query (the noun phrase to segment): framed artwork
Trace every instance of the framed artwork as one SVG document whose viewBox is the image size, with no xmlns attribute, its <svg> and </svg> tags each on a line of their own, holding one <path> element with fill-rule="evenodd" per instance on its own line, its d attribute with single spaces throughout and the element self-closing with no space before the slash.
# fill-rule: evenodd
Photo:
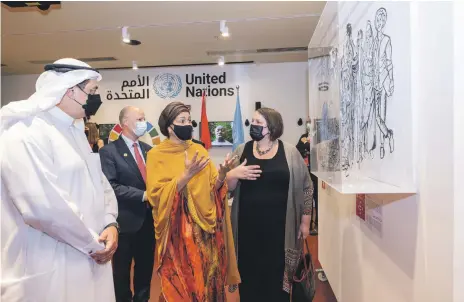
<svg viewBox="0 0 464 302">
<path fill-rule="evenodd" d="M 216 147 L 233 146 L 233 138 L 232 131 L 233 121 L 214 121 L 212 122 L 208 122 L 208 126 L 211 138 L 212 146 Z M 201 128 L 201 122 L 200 124 L 200 130 Z M 202 139 L 200 135 L 200 140 Z M 200 133 L 201 136 L 201 130 Z"/>
</svg>

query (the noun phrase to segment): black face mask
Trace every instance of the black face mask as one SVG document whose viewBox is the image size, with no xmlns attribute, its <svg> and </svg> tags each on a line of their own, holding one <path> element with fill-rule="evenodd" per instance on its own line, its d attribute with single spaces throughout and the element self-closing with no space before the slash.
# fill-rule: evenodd
<svg viewBox="0 0 464 302">
<path fill-rule="evenodd" d="M 89 136 L 89 130 L 85 130 L 85 134 L 88 139 Z"/>
<path fill-rule="evenodd" d="M 101 98 L 99 94 L 88 94 L 82 89 L 78 86 L 77 86 L 80 90 L 86 94 L 87 94 L 87 100 L 85 104 L 80 103 L 74 99 L 73 100 L 77 103 L 81 105 L 85 112 L 86 117 L 88 118 L 96 114 L 98 110 L 102 103 Z"/>
<path fill-rule="evenodd" d="M 175 134 L 179 139 L 184 141 L 192 139 L 193 128 L 191 125 L 187 125 L 183 126 L 173 125 L 174 126 L 173 130 Z"/>
<path fill-rule="evenodd" d="M 85 111 L 86 116 L 89 117 L 95 115 L 97 112 L 102 103 L 101 100 L 101 98 L 99 94 L 89 94 L 88 97 L 86 104 L 82 105 L 82 107 Z"/>
<path fill-rule="evenodd" d="M 255 125 L 251 124 L 253 125 L 250 125 L 250 137 L 255 141 L 260 141 L 266 136 L 262 134 L 264 128 L 263 126 Z"/>
</svg>

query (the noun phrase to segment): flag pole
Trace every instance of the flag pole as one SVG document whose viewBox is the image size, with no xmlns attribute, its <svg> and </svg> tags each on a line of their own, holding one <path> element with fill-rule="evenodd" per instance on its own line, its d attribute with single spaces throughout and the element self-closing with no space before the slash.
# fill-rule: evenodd
<svg viewBox="0 0 464 302">
<path fill-rule="evenodd" d="M 202 100 L 201 113 L 201 122 L 200 133 L 201 139 L 205 146 L 205 149 L 209 150 L 211 147 L 211 138 L 209 130 L 209 125 L 207 117 L 206 102 L 206 88 L 203 88 Z"/>
<path fill-rule="evenodd" d="M 231 149 L 235 150 L 239 145 L 244 143 L 244 137 L 243 124 L 240 105 L 240 97 L 239 92 L 240 86 L 238 85 L 236 86 L 237 92 L 236 107 L 235 109 L 233 127 L 233 148 Z"/>
</svg>

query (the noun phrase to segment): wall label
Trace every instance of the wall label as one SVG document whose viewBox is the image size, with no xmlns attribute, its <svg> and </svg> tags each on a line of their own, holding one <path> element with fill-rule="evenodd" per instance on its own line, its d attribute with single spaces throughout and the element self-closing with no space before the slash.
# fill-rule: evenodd
<svg viewBox="0 0 464 302">
<path fill-rule="evenodd" d="M 190 74 L 187 73 L 185 79 L 186 89 L 186 93 L 185 97 L 201 97 L 204 89 L 205 89 L 205 94 L 208 98 L 208 96 L 218 97 L 232 96 L 236 93 L 234 87 L 212 87 L 212 85 L 216 85 L 220 84 L 224 85 L 227 84 L 227 76 L 226 72 L 221 73 L 223 74 L 217 75 L 207 73 L 203 73 L 200 75 L 192 73 Z"/>
<path fill-rule="evenodd" d="M 121 87 L 121 91 L 113 94 L 111 90 L 107 90 L 106 100 L 130 100 L 145 99 L 149 99 L 149 88 L 148 90 L 149 82 L 149 76 L 143 76 L 137 75 L 137 80 L 126 80 L 122 81 Z"/>
</svg>

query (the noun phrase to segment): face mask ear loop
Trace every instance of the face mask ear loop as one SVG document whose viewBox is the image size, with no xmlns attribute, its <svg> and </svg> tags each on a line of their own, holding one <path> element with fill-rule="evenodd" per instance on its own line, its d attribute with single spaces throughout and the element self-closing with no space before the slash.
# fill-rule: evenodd
<svg viewBox="0 0 464 302">
<path fill-rule="evenodd" d="M 84 104 L 82 104 L 79 102 L 74 98 L 69 97 L 71 98 L 69 99 L 71 99 L 75 102 L 82 106 L 86 105 Z M 70 90 L 73 92 L 74 95 L 74 89 Z M 85 93 L 84 90 L 83 92 Z"/>
<path fill-rule="evenodd" d="M 263 130 L 266 129 L 268 129 L 268 133 L 264 134 L 263 137 L 267 136 L 265 135 L 270 135 L 270 132 L 268 127 L 266 126 L 265 128 L 263 125 Z"/>
</svg>

